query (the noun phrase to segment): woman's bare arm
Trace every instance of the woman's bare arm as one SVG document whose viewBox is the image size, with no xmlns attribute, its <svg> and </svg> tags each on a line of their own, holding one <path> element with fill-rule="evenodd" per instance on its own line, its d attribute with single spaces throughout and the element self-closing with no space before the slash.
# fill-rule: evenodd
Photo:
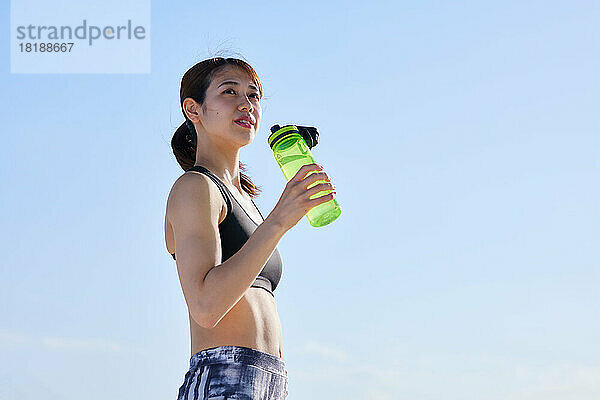
<svg viewBox="0 0 600 400">
<path fill-rule="evenodd" d="M 179 178 L 173 186 L 167 204 L 167 217 L 173 228 L 175 243 L 176 262 L 181 286 L 191 317 L 204 328 L 212 324 L 206 320 L 206 297 L 211 295 L 211 291 L 206 291 L 204 279 L 209 270 L 222 262 L 221 245 L 218 227 L 220 211 L 223 205 L 220 192 L 207 176 L 197 173 L 186 173 Z"/>
</svg>

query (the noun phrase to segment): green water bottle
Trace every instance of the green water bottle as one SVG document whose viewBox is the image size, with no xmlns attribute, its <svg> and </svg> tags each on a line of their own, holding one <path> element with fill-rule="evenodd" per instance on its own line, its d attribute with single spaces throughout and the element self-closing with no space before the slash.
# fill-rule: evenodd
<svg viewBox="0 0 600 400">
<path fill-rule="evenodd" d="M 271 134 L 268 139 L 269 145 L 273 151 L 275 159 L 280 167 L 288 182 L 298 171 L 304 165 L 316 163 L 306 141 L 301 134 L 297 126 L 293 125 L 286 125 L 282 127 L 275 125 L 271 127 Z M 335 198 L 324 203 L 317 205 L 307 212 L 307 218 L 310 224 L 315 227 L 319 227 L 327 225 L 337 219 L 341 213 L 341 208 Z M 314 194 L 309 198 L 312 199 L 329 194 L 332 190 L 325 190 Z M 326 183 L 326 180 L 319 180 L 307 188 L 309 188 L 321 183 Z M 306 176 L 318 172 L 313 171 Z"/>
</svg>

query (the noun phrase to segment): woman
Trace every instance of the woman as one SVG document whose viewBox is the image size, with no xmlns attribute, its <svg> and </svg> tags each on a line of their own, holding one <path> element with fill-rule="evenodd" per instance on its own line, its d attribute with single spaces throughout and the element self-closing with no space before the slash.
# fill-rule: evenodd
<svg viewBox="0 0 600 400">
<path fill-rule="evenodd" d="M 185 121 L 176 131 L 172 140 L 172 147 L 178 162 L 185 172 L 175 182 L 168 197 L 165 222 L 166 247 L 175 259 L 181 285 L 189 314 L 191 341 L 190 367 L 179 390 L 178 399 L 284 399 L 287 395 L 287 373 L 283 358 L 281 326 L 273 293 L 281 276 L 281 257 L 276 247 L 283 235 L 296 224 L 312 208 L 335 197 L 334 192 L 314 199 L 308 198 L 321 191 L 335 189 L 320 166 L 314 164 L 303 166 L 287 184 L 276 206 L 265 220 L 252 199 L 259 193 L 239 159 L 239 150 L 253 141 L 259 129 L 262 113 L 260 101 L 263 95 L 261 82 L 253 68 L 243 60 L 217 57 L 199 62 L 186 72 L 181 80 L 180 101 Z M 320 179 L 328 182 L 306 189 Z"/>
</svg>

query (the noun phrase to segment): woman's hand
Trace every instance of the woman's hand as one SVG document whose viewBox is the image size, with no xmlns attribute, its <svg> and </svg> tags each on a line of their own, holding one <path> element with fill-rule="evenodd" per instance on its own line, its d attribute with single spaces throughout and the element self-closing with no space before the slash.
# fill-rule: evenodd
<svg viewBox="0 0 600 400">
<path fill-rule="evenodd" d="M 319 172 L 311 173 L 311 171 L 322 171 L 323 168 L 316 164 L 309 164 L 301 167 L 295 175 L 288 182 L 277 204 L 265 220 L 267 220 L 276 225 L 285 232 L 295 226 L 298 222 L 309 210 L 318 205 L 335 198 L 335 186 L 331 183 L 328 175 L 324 172 Z M 310 199 L 310 197 L 322 191 L 334 190 L 330 193 L 316 198 Z M 324 180 L 328 182 L 317 184 L 308 189 L 315 182 Z"/>
</svg>

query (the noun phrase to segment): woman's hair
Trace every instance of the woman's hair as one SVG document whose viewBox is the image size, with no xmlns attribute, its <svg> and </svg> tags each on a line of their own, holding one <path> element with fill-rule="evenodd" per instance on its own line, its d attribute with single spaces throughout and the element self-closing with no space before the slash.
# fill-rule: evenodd
<svg viewBox="0 0 600 400">
<path fill-rule="evenodd" d="M 232 58 L 214 57 L 197 63 L 188 70 L 182 77 L 180 89 L 180 104 L 185 120 L 175 132 L 171 141 L 171 146 L 178 162 L 185 172 L 192 167 L 196 161 L 197 134 L 192 123 L 187 117 L 183 108 L 183 101 L 187 98 L 191 98 L 204 107 L 206 92 L 212 80 L 214 74 L 228 66 L 232 66 L 237 67 L 248 73 L 258 87 L 261 99 L 263 96 L 263 90 L 259 77 L 253 68 L 246 62 L 240 59 Z M 261 189 L 255 185 L 246 173 L 246 165 L 240 161 L 239 164 L 241 186 L 251 197 L 255 197 L 260 193 Z"/>
</svg>

